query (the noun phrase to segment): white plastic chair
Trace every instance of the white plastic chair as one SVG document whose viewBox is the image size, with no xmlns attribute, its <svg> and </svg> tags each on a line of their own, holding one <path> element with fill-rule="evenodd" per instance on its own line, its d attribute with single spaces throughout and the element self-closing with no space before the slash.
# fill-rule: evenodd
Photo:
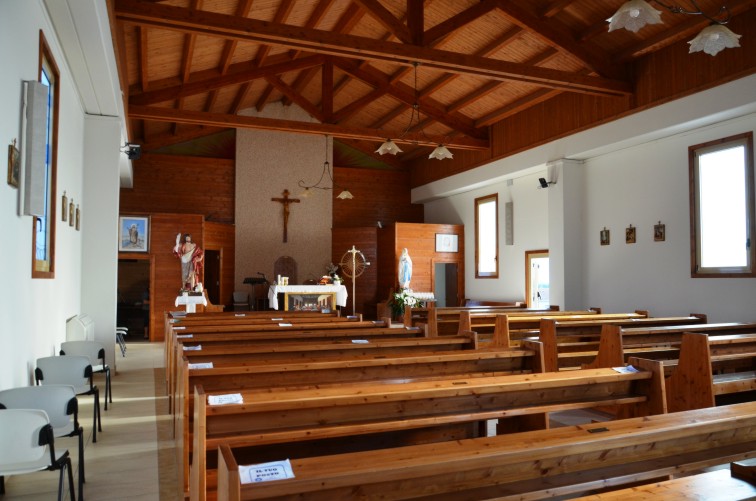
<svg viewBox="0 0 756 501">
<path fill-rule="evenodd" d="M 112 403 L 111 374 L 110 368 L 105 362 L 105 348 L 102 343 L 95 341 L 84 340 L 86 341 L 66 341 L 61 344 L 60 355 L 70 355 L 85 356 L 89 358 L 93 373 L 103 373 L 105 376 L 105 394 L 104 398 L 105 402 L 104 409 L 108 411 L 108 402 Z"/>
<path fill-rule="evenodd" d="M 71 500 L 76 499 L 70 458 L 67 450 L 56 452 L 54 446 L 54 433 L 46 412 L 39 409 L 9 409 L 0 411 L 0 465 L 0 494 L 5 494 L 4 477 L 10 475 L 17 475 L 47 470 L 51 471 L 60 470 L 58 497 L 58 501 L 63 501 L 63 493 L 64 471 L 68 472 L 69 491 Z"/>
<path fill-rule="evenodd" d="M 125 357 L 127 348 L 125 341 L 125 336 L 128 335 L 128 327 L 116 327 L 116 340 L 120 348 L 123 357 Z"/>
<path fill-rule="evenodd" d="M 40 409 L 46 412 L 56 438 L 78 436 L 78 456 L 79 470 L 78 481 L 79 499 L 83 499 L 83 483 L 85 482 L 83 430 L 78 421 L 78 403 L 74 387 L 69 385 L 46 385 L 44 386 L 36 386 L 18 387 L 0 391 L 0 409 Z"/>
<path fill-rule="evenodd" d="M 58 356 L 56 357 L 45 357 L 37 359 L 37 366 L 35 370 L 35 377 L 37 385 L 60 384 L 70 385 L 74 387 L 77 395 L 94 395 L 93 428 L 93 442 L 97 442 L 97 431 L 102 431 L 99 398 L 99 389 L 92 383 L 92 367 L 87 356 Z"/>
</svg>

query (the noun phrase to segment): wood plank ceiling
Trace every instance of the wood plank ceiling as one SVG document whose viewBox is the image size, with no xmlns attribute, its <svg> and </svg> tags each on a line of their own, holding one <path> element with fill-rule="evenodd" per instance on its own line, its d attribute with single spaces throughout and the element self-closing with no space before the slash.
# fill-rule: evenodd
<svg viewBox="0 0 756 501">
<path fill-rule="evenodd" d="M 246 127 L 329 135 L 369 155 L 389 136 L 399 143 L 406 153 L 379 159 L 401 168 L 442 142 L 452 150 L 489 148 L 488 126 L 563 92 L 624 97 L 634 92 L 630 64 L 637 58 L 681 40 L 689 40 L 709 22 L 703 17 L 662 12 L 663 24 L 644 27 L 638 34 L 622 30 L 608 33 L 607 20 L 625 0 L 112 0 L 112 16 L 119 68 L 125 95 L 131 138 L 147 151 L 212 134 L 229 128 Z M 237 115 L 238 111 L 252 107 L 259 111 L 276 101 L 300 106 L 321 123 L 317 124 Z M 729 2 L 733 17 L 755 6 L 756 1 Z M 699 4 L 705 12 L 717 13 L 721 0 L 699 0 Z"/>
</svg>

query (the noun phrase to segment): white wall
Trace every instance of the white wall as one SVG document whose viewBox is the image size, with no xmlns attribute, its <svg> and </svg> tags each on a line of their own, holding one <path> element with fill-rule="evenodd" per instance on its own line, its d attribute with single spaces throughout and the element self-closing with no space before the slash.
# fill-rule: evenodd
<svg viewBox="0 0 756 501">
<path fill-rule="evenodd" d="M 59 137 L 57 159 L 55 275 L 53 279 L 31 279 L 31 251 L 32 217 L 20 215 L 19 207 L 23 184 L 17 189 L 0 182 L 0 224 L 4 235 L 0 263 L 0 275 L 3 283 L 0 294 L 0 389 L 31 384 L 36 358 L 57 354 L 65 336 L 65 320 L 82 312 L 84 288 L 100 295 L 109 287 L 112 294 L 112 323 L 115 317 L 115 285 L 109 286 L 110 274 L 117 261 L 114 252 L 101 251 L 91 244 L 99 238 L 111 238 L 109 228 L 117 228 L 118 146 L 122 122 L 117 118 L 100 118 L 100 125 L 88 124 L 82 100 L 87 91 L 76 86 L 82 80 L 74 77 L 69 62 L 72 53 L 71 36 L 64 46 L 58 37 L 63 27 L 53 24 L 43 0 L 2 0 L 0 4 L 0 60 L 4 64 L 0 76 L 0 92 L 4 97 L 3 112 L 0 116 L 0 144 L 10 144 L 14 138 L 21 139 L 22 84 L 24 80 L 36 80 L 39 54 L 39 29 L 43 31 L 60 71 Z M 64 191 L 81 210 L 81 231 L 60 220 L 61 200 Z M 87 9 L 101 22 L 106 2 L 99 0 L 75 0 L 75 7 Z M 112 237 L 112 244 L 103 243 L 103 247 L 116 248 L 116 238 Z M 87 241 L 86 272 L 82 261 Z M 106 53 L 110 43 L 109 34 L 103 47 Z M 115 179 L 111 190 L 107 184 L 109 178 Z M 112 197 L 104 205 L 102 197 Z M 56 0 L 53 5 L 60 7 L 62 2 Z M 103 109 L 92 113 L 107 114 Z M 85 182 L 85 165 L 89 176 Z"/>
<path fill-rule="evenodd" d="M 4 113 L 0 114 L 0 140 L 4 146 L 20 136 L 22 81 L 36 80 L 39 54 L 39 30 L 42 29 L 60 70 L 60 100 L 59 145 L 57 161 L 58 194 L 56 198 L 58 214 L 55 255 L 55 279 L 31 279 L 31 251 L 32 217 L 18 215 L 17 206 L 23 186 L 16 190 L 4 182 L 0 183 L 0 225 L 3 229 L 4 239 L 0 271 L 4 283 L 0 298 L 0 388 L 30 384 L 36 358 L 55 354 L 65 336 L 65 320 L 79 311 L 81 264 L 81 233 L 60 220 L 60 206 L 63 190 L 77 202 L 83 198 L 82 186 L 83 113 L 64 58 L 49 20 L 40 0 L 0 2 L 0 59 L 3 63 L 3 70 L 0 74 L 0 94 L 4 96 Z"/>
<path fill-rule="evenodd" d="M 466 295 L 478 299 L 513 299 L 524 295 L 524 250 L 549 247 L 552 259 L 550 270 L 552 303 L 568 309 L 600 306 L 608 313 L 648 308 L 653 316 L 706 313 L 711 321 L 756 321 L 756 278 L 690 278 L 690 233 L 687 150 L 689 146 L 756 129 L 756 74 L 701 93 L 690 96 L 477 168 L 413 190 L 413 203 L 425 202 L 426 222 L 466 224 Z M 514 179 L 515 247 L 503 246 L 503 225 L 500 231 L 500 280 L 474 279 L 474 198 L 498 191 L 502 205 L 506 198 L 505 179 Z M 557 175 L 558 184 L 546 190 L 536 190 L 537 178 Z M 666 223 L 666 242 L 653 242 L 653 224 Z M 636 226 L 637 244 L 626 244 L 624 235 L 629 224 Z M 611 246 L 599 245 L 599 231 L 605 227 L 611 231 Z M 521 222 L 523 204 L 529 219 Z"/>
<path fill-rule="evenodd" d="M 590 159 L 585 164 L 586 194 L 586 216 L 583 236 L 586 242 L 585 294 L 589 302 L 610 311 L 619 311 L 633 308 L 648 309 L 655 315 L 683 315 L 693 312 L 709 314 L 710 321 L 756 321 L 756 278 L 690 278 L 690 224 L 687 150 L 689 146 L 756 129 L 756 113 L 743 117 Z M 660 221 L 666 225 L 666 241 L 658 242 L 653 241 L 653 225 Z M 599 230 L 604 227 L 611 229 L 611 246 L 599 246 Z M 636 227 L 636 244 L 626 244 L 624 234 L 630 224 Z"/>
<path fill-rule="evenodd" d="M 526 251 L 548 248 L 548 189 L 539 189 L 538 177 L 546 177 L 546 169 L 514 178 L 511 187 L 505 182 L 492 183 L 488 186 L 429 202 L 425 205 L 425 222 L 441 224 L 465 224 L 465 293 L 467 298 L 483 300 L 514 300 L 523 301 L 525 297 L 525 272 L 524 257 Z M 498 193 L 499 211 L 499 279 L 475 278 L 475 232 L 474 199 Z M 513 201 L 514 231 L 514 245 L 505 245 L 504 209 L 505 202 Z"/>
</svg>

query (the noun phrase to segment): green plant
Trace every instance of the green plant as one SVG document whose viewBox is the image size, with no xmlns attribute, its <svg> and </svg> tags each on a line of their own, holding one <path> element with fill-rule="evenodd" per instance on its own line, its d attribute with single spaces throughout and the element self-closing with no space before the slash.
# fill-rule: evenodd
<svg viewBox="0 0 756 501">
<path fill-rule="evenodd" d="M 392 294 L 389 303 L 393 316 L 404 315 L 405 306 L 414 307 L 418 305 L 418 300 L 412 293 L 410 289 L 406 289 L 406 288 Z"/>
</svg>

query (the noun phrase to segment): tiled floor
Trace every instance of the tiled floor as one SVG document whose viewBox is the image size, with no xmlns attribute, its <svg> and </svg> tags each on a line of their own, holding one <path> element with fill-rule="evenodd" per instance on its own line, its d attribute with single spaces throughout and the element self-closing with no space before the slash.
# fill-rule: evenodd
<svg viewBox="0 0 756 501">
<path fill-rule="evenodd" d="M 102 411 L 102 433 L 98 433 L 98 443 L 92 443 L 92 397 L 79 397 L 80 421 L 85 429 L 85 446 L 86 482 L 84 488 L 84 498 L 89 501 L 108 500 L 130 500 L 173 501 L 179 499 L 175 453 L 171 432 L 171 425 L 164 388 L 163 347 L 161 343 L 129 343 L 126 358 L 117 353 L 117 373 L 112 376 L 113 400 L 108 411 Z M 6 493 L 2 500 L 53 500 L 57 498 L 58 472 L 40 472 L 7 478 L 5 482 Z M 56 449 L 68 448 L 74 462 L 74 480 L 78 474 L 77 455 L 77 438 L 56 439 Z M 104 377 L 97 375 L 96 382 L 104 395 Z"/>
</svg>

